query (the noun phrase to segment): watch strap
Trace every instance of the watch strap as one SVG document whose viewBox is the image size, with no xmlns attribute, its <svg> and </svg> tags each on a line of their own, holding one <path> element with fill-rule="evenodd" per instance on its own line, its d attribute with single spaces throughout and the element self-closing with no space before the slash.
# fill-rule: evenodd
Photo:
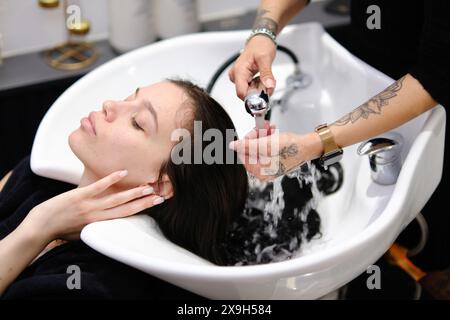
<svg viewBox="0 0 450 320">
<path fill-rule="evenodd" d="M 318 126 L 315 130 L 318 133 L 323 145 L 324 150 L 323 154 L 327 154 L 334 151 L 342 149 L 335 143 L 334 137 L 330 129 L 327 125 L 328 124 L 323 124 Z"/>
</svg>

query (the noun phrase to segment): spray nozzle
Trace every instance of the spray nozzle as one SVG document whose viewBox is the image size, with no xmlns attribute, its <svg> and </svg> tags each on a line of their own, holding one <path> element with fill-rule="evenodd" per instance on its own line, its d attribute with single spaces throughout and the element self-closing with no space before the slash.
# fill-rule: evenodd
<svg viewBox="0 0 450 320">
<path fill-rule="evenodd" d="M 260 80 L 259 75 L 251 81 L 247 95 L 244 100 L 246 111 L 255 118 L 255 126 L 258 128 L 264 128 L 264 119 L 266 114 L 270 108 L 269 101 L 269 97 L 265 90 L 264 86 Z"/>
</svg>

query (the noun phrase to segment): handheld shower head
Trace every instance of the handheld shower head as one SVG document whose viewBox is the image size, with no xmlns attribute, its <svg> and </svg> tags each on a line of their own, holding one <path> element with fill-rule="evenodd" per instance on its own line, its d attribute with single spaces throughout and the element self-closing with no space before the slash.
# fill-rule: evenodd
<svg viewBox="0 0 450 320">
<path fill-rule="evenodd" d="M 255 118 L 255 127 L 259 129 L 264 128 L 264 120 L 266 113 L 270 110 L 269 97 L 258 75 L 257 77 L 253 78 L 250 84 L 249 89 L 244 100 L 246 111 Z"/>
</svg>

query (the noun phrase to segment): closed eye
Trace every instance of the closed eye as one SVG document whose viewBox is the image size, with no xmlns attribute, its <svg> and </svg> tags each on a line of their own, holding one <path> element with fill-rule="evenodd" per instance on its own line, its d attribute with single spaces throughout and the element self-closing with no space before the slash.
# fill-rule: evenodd
<svg viewBox="0 0 450 320">
<path fill-rule="evenodd" d="M 135 119 L 135 117 L 132 117 L 132 121 L 131 121 L 134 128 L 136 128 L 138 130 L 144 131 L 142 127 L 139 126 Z"/>
</svg>

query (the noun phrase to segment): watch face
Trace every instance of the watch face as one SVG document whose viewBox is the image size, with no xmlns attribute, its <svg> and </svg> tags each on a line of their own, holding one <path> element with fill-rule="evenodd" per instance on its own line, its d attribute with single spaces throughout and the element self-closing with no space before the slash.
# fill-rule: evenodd
<svg viewBox="0 0 450 320">
<path fill-rule="evenodd" d="M 320 164 L 325 167 L 335 163 L 341 160 L 343 156 L 343 150 L 341 149 L 339 149 L 323 155 L 320 159 Z"/>
</svg>

